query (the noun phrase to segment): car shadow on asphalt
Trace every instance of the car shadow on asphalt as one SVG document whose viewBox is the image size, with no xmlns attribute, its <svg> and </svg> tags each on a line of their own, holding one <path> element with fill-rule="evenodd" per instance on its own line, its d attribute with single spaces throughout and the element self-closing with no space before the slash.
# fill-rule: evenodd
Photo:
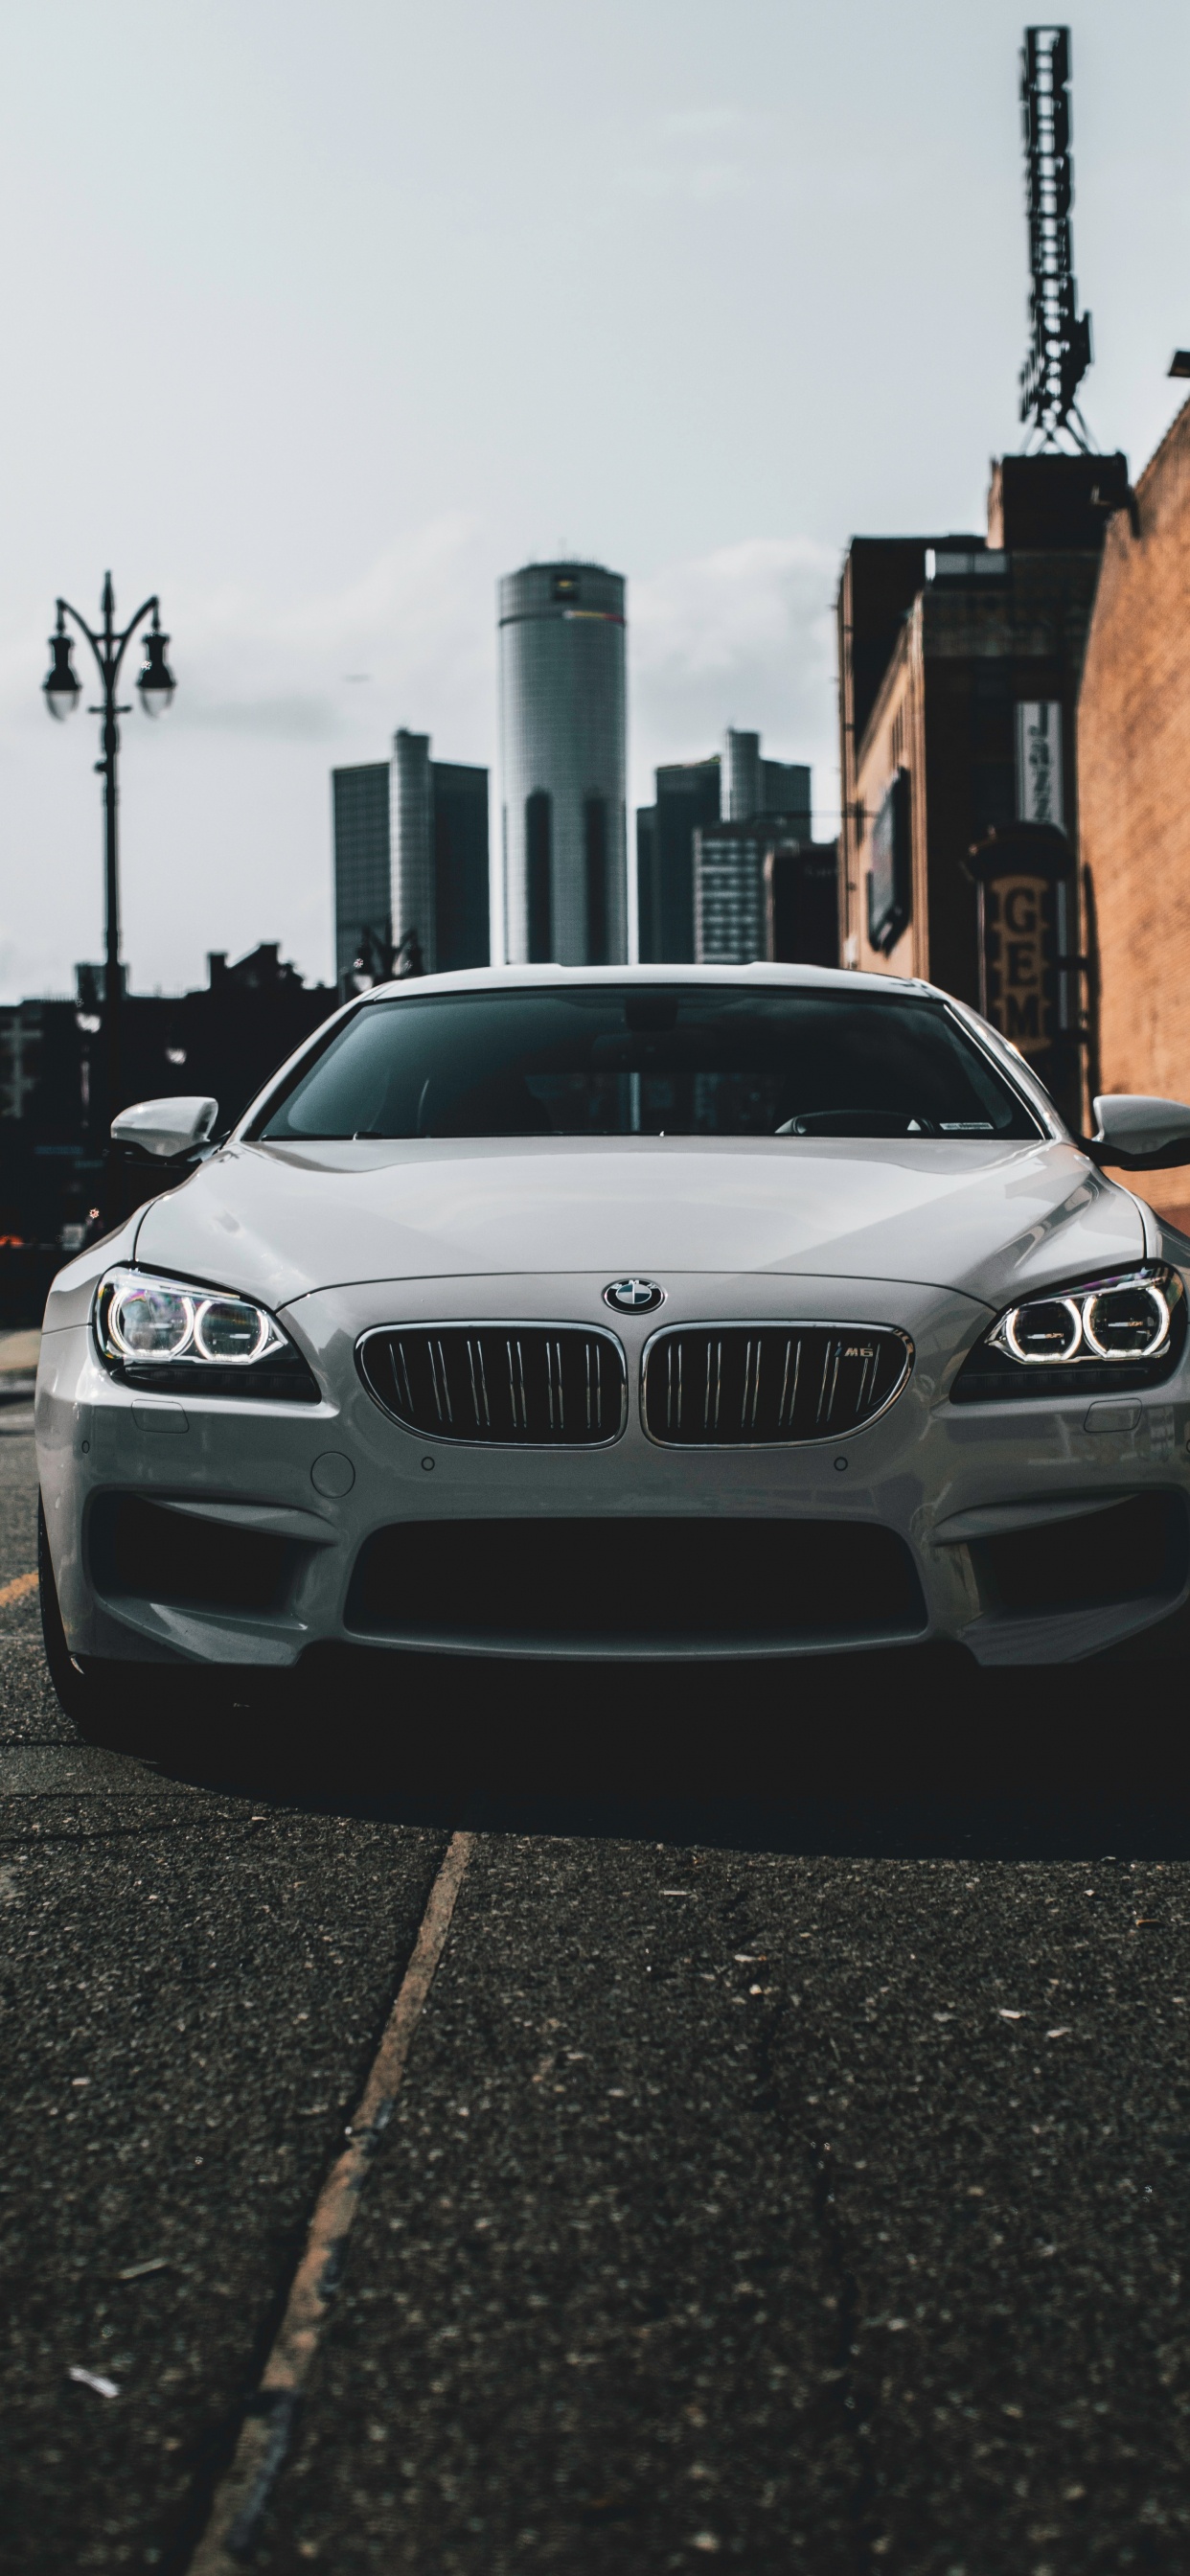
<svg viewBox="0 0 1190 2576">
<path fill-rule="evenodd" d="M 183 1674 L 106 1720 L 95 1738 L 150 1762 L 159 1777 L 292 1808 L 502 1833 L 612 1838 L 809 1856 L 986 1859 L 1190 1858 L 1190 1713 L 1181 1663 L 980 1672 L 961 1651 L 944 1648 L 789 1662 L 558 1665 L 329 1650 L 311 1657 L 297 1682 L 227 1676 L 220 1690 Z"/>
</svg>

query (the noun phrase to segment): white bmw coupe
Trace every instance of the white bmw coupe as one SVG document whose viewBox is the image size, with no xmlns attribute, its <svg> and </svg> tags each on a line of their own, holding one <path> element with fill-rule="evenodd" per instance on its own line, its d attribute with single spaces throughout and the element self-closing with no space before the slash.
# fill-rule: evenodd
<svg viewBox="0 0 1190 2576">
<path fill-rule="evenodd" d="M 1190 1160 L 1190 1107 L 1120 1096 L 1097 1102 L 1098 1138 L 1074 1140 L 1020 1057 L 973 1012 L 925 984 L 796 967 L 565 970 L 546 966 L 447 975 L 378 988 L 327 1021 L 217 1146 L 213 1100 L 157 1100 L 123 1114 L 115 1134 L 178 1161 L 179 1183 L 61 1271 L 48 1298 L 36 1399 L 45 1638 L 58 1692 L 80 1711 L 132 1665 L 293 1667 L 316 1645 L 552 1658 L 800 1656 L 945 1639 L 989 1666 L 1079 1659 L 1164 1618 L 1190 1589 L 1190 1367 L 1185 1316 L 1190 1244 L 1097 1167 Z"/>
</svg>

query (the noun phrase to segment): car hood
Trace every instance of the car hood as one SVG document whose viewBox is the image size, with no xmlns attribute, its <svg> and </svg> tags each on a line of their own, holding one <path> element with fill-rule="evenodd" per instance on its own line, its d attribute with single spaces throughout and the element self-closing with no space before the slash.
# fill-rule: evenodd
<svg viewBox="0 0 1190 2576">
<path fill-rule="evenodd" d="M 1137 1259 L 1146 1247 L 1140 1206 L 1068 1143 L 1003 1146 L 954 1140 L 630 1139 L 619 1140 L 422 1140 L 294 1145 L 234 1143 L 220 1150 L 177 1190 L 148 1204 L 139 1224 L 135 1258 L 155 1268 L 238 1288 L 276 1307 L 317 1289 L 368 1281 L 500 1274 L 738 1272 L 900 1280 L 958 1288 L 997 1308 L 1022 1290 Z"/>
</svg>

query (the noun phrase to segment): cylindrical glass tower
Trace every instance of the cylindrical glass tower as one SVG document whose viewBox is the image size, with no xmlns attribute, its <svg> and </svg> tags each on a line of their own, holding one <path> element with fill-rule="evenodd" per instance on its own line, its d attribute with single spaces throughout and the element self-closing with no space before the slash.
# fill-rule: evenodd
<svg viewBox="0 0 1190 2576">
<path fill-rule="evenodd" d="M 502 578 L 499 585 L 501 780 L 504 860 L 506 953 L 510 963 L 553 961 L 569 965 L 621 963 L 627 956 L 625 583 L 623 577 L 594 564 L 563 562 L 531 565 Z"/>
<path fill-rule="evenodd" d="M 430 737 L 401 729 L 394 736 L 390 801 L 390 831 L 393 941 L 398 948 L 412 934 L 416 936 L 425 971 L 432 973 L 437 970 L 433 834 L 433 804 Z"/>
</svg>

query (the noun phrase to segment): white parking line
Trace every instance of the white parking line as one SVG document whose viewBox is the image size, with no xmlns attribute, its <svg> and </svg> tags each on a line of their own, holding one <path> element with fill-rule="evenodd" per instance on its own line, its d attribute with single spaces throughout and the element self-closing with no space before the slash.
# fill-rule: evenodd
<svg viewBox="0 0 1190 2576">
<path fill-rule="evenodd" d="M 282 2322 L 263 2370 L 254 2407 L 244 2422 L 231 2466 L 216 2489 L 207 2526 L 190 2563 L 190 2576 L 240 2576 L 287 2450 L 299 2400 L 313 2362 L 374 2153 L 391 2116 L 415 2031 L 445 1944 L 457 1896 L 477 1838 L 470 1832 L 455 1832 L 432 1888 L 413 1951 L 390 2013 L 343 2151 L 318 2198 Z"/>
</svg>

